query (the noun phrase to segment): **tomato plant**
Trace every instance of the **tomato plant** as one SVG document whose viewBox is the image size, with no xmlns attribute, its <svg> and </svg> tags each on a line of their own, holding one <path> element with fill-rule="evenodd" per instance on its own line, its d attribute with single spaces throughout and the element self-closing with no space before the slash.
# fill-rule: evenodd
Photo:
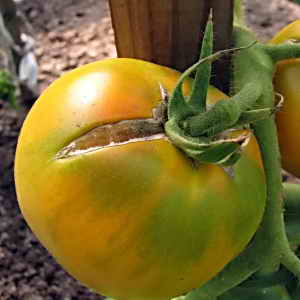
<svg viewBox="0 0 300 300">
<path fill-rule="evenodd" d="M 86 65 L 64 75 L 45 90 L 28 115 L 21 132 L 16 153 L 15 177 L 19 204 L 26 219 L 33 231 L 54 256 L 72 275 L 91 288 L 103 294 L 121 299 L 167 299 L 187 292 L 212 278 L 231 260 L 243 250 L 257 229 L 264 211 L 266 194 L 264 173 L 257 144 L 253 136 L 242 152 L 241 158 L 232 167 L 226 168 L 217 165 L 196 163 L 173 145 L 162 131 L 140 136 L 140 129 L 133 128 L 139 121 L 153 119 L 153 111 L 162 100 L 161 87 L 172 93 L 180 74 L 174 70 L 147 62 L 131 59 L 111 59 Z M 208 104 L 227 97 L 211 86 L 208 91 Z M 191 82 L 187 81 L 183 90 L 188 93 Z"/>
<path fill-rule="evenodd" d="M 287 291 L 285 287 L 280 285 L 276 285 L 274 286 L 262 288 L 242 288 L 238 287 L 233 291 L 228 293 L 221 297 L 220 296 L 220 300 L 241 300 L 239 299 L 248 300 L 253 300 L 251 299 L 260 300 L 292 300 Z"/>
<path fill-rule="evenodd" d="M 10 74 L 5 71 L 0 70 L 0 96 L 1 100 L 6 100 L 10 103 L 12 107 L 16 108 L 17 107 L 16 102 L 16 87 Z"/>
<path fill-rule="evenodd" d="M 277 113 L 276 118 L 280 148 L 281 152 L 283 168 L 300 178 L 300 159 L 299 155 L 300 143 L 300 88 L 299 84 L 300 72 L 300 59 L 295 58 L 287 60 L 278 63 L 274 79 L 274 84 L 275 90 L 283 96 L 284 100 L 282 109 Z M 271 41 L 272 44 L 278 44 L 288 42 L 297 42 L 300 38 L 300 21 L 295 21 L 287 26 L 274 37 Z"/>
</svg>

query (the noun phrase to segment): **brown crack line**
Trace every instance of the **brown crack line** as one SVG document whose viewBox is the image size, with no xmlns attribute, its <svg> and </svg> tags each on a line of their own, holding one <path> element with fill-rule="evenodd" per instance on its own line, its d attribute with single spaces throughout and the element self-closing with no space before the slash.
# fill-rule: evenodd
<svg viewBox="0 0 300 300">
<path fill-rule="evenodd" d="M 136 142 L 152 140 L 166 138 L 164 131 L 163 125 L 160 121 L 151 118 L 145 119 L 124 120 L 111 124 L 107 124 L 94 128 L 78 138 L 77 138 L 63 148 L 56 154 L 55 159 L 64 159 L 87 153 L 109 147 L 119 146 L 125 144 Z"/>
</svg>

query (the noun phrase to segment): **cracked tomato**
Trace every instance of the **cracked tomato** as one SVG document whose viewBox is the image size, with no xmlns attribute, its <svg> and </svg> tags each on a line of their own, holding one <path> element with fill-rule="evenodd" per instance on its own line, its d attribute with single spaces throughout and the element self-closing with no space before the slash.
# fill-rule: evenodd
<svg viewBox="0 0 300 300">
<path fill-rule="evenodd" d="M 171 144 L 161 129 L 146 131 L 141 124 L 153 118 L 153 110 L 161 100 L 161 85 L 171 93 L 180 75 L 174 70 L 143 61 L 128 59 L 110 59 L 86 65 L 64 75 L 45 90 L 28 115 L 21 132 L 16 153 L 15 176 L 18 199 L 22 212 L 33 231 L 62 266 L 81 282 L 102 294 L 119 299 L 169 299 L 199 286 L 213 277 L 231 260 L 243 250 L 257 229 L 263 214 L 266 196 L 264 174 L 257 145 L 253 136 L 243 151 L 241 158 L 233 167 L 225 169 L 216 165 L 198 165 Z M 225 97 L 219 90 L 210 87 L 207 99 L 212 102 Z M 190 82 L 184 87 L 187 93 Z"/>
</svg>

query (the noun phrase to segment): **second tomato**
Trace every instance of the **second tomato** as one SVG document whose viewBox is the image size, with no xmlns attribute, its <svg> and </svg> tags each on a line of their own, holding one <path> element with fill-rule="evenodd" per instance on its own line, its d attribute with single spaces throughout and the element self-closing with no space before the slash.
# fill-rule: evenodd
<svg viewBox="0 0 300 300">
<path fill-rule="evenodd" d="M 283 108 L 276 114 L 276 120 L 283 168 L 294 175 L 300 178 L 300 157 L 299 153 L 300 145 L 300 59 L 290 59 L 279 63 L 278 62 L 274 80 L 274 85 L 275 91 L 282 95 L 284 99 Z M 300 21 L 295 21 L 282 30 L 269 42 L 273 44 L 278 44 L 287 42 L 300 40 Z"/>
</svg>

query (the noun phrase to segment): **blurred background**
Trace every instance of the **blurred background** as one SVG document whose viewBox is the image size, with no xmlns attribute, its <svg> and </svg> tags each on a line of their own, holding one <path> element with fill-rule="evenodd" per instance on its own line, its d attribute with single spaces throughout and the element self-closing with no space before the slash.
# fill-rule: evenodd
<svg viewBox="0 0 300 300">
<path fill-rule="evenodd" d="M 20 214 L 15 195 L 13 176 L 14 155 L 18 134 L 23 121 L 30 108 L 40 93 L 54 80 L 64 73 L 78 66 L 100 59 L 116 56 L 113 33 L 107 0 L 0 0 L 0 300 L 98 300 L 103 298 L 83 286 L 67 274 L 52 258 L 34 237 Z M 247 18 L 249 24 L 257 33 L 259 39 L 266 41 L 276 32 L 288 23 L 300 17 L 300 1 L 276 0 L 270 1 L 246 0 Z"/>
</svg>

